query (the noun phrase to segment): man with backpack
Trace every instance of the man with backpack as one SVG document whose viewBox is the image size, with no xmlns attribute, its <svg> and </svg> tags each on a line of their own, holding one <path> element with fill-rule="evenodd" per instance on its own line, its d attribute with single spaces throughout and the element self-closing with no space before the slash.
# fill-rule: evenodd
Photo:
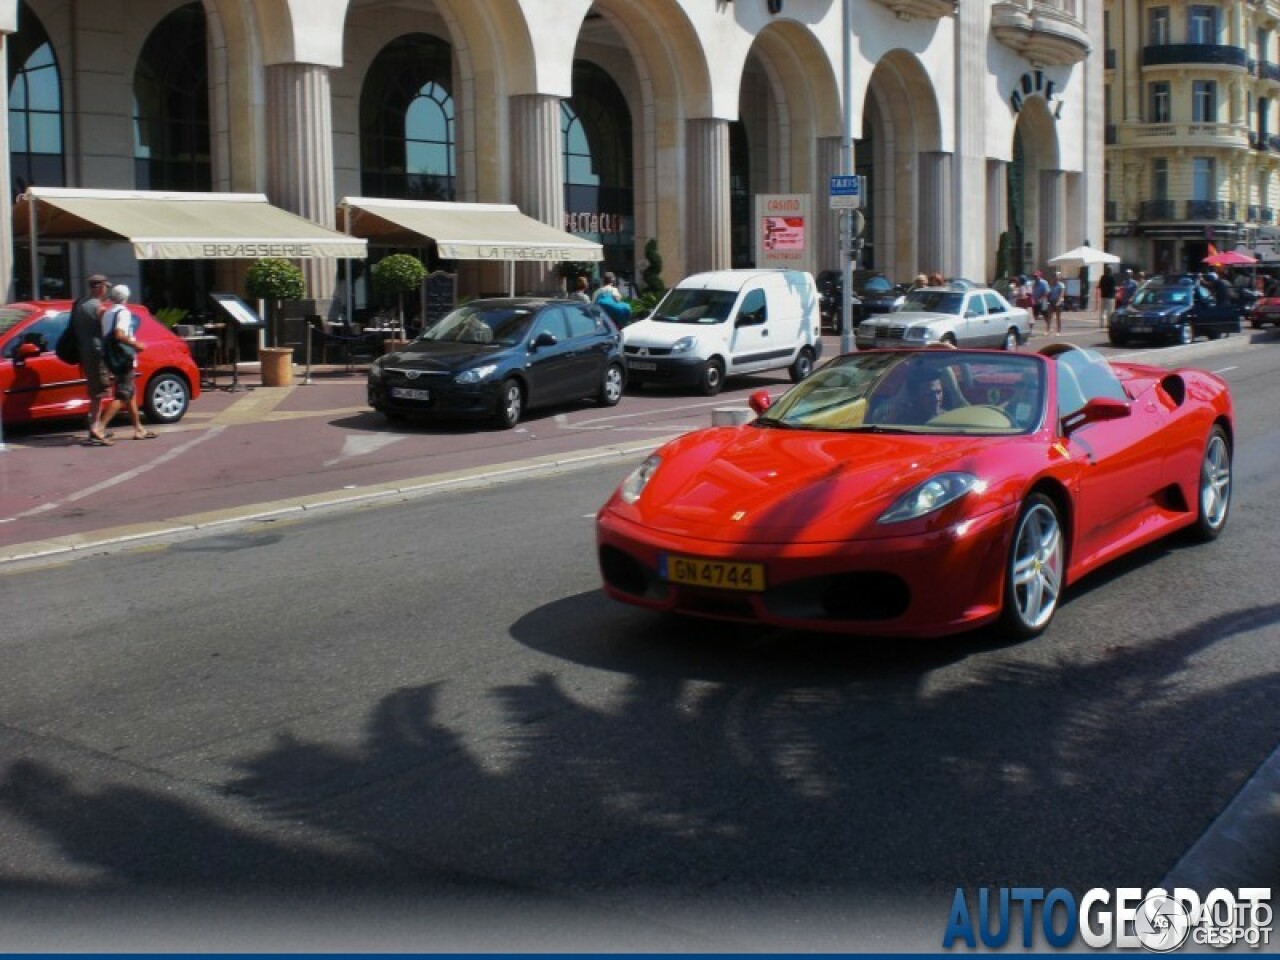
<svg viewBox="0 0 1280 960">
<path fill-rule="evenodd" d="M 85 379 L 90 403 L 88 415 L 88 443 L 95 445 L 110 445 L 111 441 L 98 426 L 101 410 L 108 391 L 110 381 L 103 357 L 103 336 L 100 318 L 104 309 L 104 302 L 110 285 L 107 276 L 96 274 L 88 278 L 89 295 L 76 301 L 72 308 L 69 324 L 74 332 L 78 355 L 78 361 Z"/>
</svg>

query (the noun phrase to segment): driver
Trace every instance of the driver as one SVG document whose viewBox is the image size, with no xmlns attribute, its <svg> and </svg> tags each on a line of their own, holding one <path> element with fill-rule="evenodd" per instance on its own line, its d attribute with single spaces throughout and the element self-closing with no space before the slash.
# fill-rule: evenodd
<svg viewBox="0 0 1280 960">
<path fill-rule="evenodd" d="M 923 425 L 934 417 L 950 408 L 942 381 L 938 371 L 930 369 L 913 369 L 902 388 L 883 407 L 876 418 L 881 422 L 909 425 Z"/>
</svg>

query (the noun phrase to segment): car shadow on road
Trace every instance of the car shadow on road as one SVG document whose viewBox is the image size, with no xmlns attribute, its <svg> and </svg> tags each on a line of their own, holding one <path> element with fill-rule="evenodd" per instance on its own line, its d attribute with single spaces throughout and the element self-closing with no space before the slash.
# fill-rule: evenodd
<svg viewBox="0 0 1280 960">
<path fill-rule="evenodd" d="M 870 677 L 912 679 L 978 652 L 1016 645 L 985 629 L 955 637 L 932 639 L 848 636 L 693 618 L 628 608 L 611 600 L 601 589 L 553 601 L 530 612 L 510 626 L 511 636 L 523 645 L 547 655 L 582 665 L 642 677 L 675 677 L 713 682 L 769 681 L 800 685 L 839 685 Z M 608 624 L 599 631 L 581 629 L 583 624 Z"/>
</svg>

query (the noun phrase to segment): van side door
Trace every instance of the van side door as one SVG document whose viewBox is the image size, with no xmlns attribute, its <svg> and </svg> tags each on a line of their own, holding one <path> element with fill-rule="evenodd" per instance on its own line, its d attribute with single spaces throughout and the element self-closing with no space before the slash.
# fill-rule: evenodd
<svg viewBox="0 0 1280 960">
<path fill-rule="evenodd" d="M 756 287 L 747 290 L 730 320 L 734 325 L 731 335 L 730 352 L 733 371 L 738 372 L 765 369 L 769 367 L 772 354 L 770 338 L 770 320 L 768 304 L 765 292 L 762 288 Z"/>
</svg>

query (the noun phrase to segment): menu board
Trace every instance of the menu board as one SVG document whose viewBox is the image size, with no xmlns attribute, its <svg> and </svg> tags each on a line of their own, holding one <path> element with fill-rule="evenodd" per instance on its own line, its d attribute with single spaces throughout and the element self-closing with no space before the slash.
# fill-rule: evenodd
<svg viewBox="0 0 1280 960">
<path fill-rule="evenodd" d="M 236 295 L 228 293 L 209 293 L 210 298 L 221 311 L 230 319 L 243 328 L 255 329 L 263 327 L 263 321 L 257 313 L 244 301 Z"/>
<path fill-rule="evenodd" d="M 434 271 L 425 278 L 423 285 L 423 326 L 427 327 L 435 324 L 455 307 L 456 299 L 456 274 L 440 271 Z"/>
</svg>

